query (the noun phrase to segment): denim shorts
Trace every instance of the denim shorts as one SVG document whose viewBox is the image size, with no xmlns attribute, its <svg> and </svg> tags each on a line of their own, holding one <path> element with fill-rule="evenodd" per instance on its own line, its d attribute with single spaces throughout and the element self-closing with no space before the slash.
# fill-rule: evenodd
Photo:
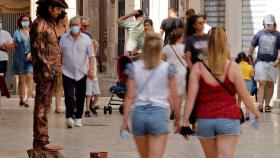
<svg viewBox="0 0 280 158">
<path fill-rule="evenodd" d="M 198 137 L 207 138 L 214 138 L 220 135 L 241 135 L 242 131 L 241 130 L 240 120 L 238 119 L 231 119 L 223 118 L 220 118 L 216 119 L 197 119 L 197 133 Z"/>
<path fill-rule="evenodd" d="M 170 132 L 169 125 L 168 110 L 169 109 L 158 106 L 144 105 L 146 106 L 136 106 L 133 111 L 131 125 L 132 123 L 132 132 L 134 136 L 138 136 L 153 135 L 158 136 L 156 135 L 166 134 Z"/>
</svg>

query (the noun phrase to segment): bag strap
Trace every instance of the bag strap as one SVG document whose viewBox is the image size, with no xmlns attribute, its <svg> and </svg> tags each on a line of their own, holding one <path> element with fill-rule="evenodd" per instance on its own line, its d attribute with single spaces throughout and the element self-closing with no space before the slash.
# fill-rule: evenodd
<svg viewBox="0 0 280 158">
<path fill-rule="evenodd" d="M 146 79 L 144 82 L 140 87 L 138 91 L 138 93 L 141 93 L 147 85 L 149 81 L 153 78 L 153 75 L 154 77 L 156 73 L 159 68 L 157 67 L 159 67 L 161 63 L 155 68 L 154 69 L 151 73 Z"/>
<path fill-rule="evenodd" d="M 219 79 L 215 76 L 207 65 L 202 61 L 202 62 L 205 67 L 216 80 L 228 93 L 229 94 L 233 97 L 234 97 L 234 93 Z M 227 72 L 228 74 L 228 71 Z"/>
<path fill-rule="evenodd" d="M 175 50 L 172 46 L 171 44 L 170 46 L 171 48 L 178 59 L 183 66 L 187 69 L 187 68 L 183 62 L 177 54 Z"/>
</svg>

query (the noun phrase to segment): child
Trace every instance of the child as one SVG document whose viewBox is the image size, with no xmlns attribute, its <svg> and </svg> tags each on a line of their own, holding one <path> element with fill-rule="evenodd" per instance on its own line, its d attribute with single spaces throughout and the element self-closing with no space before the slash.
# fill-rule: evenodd
<svg viewBox="0 0 280 158">
<path fill-rule="evenodd" d="M 236 61 L 239 65 L 241 69 L 246 85 L 248 91 L 251 92 L 251 90 L 253 82 L 252 80 L 253 76 L 253 69 L 252 64 L 251 66 L 248 62 L 248 59 L 245 53 L 244 52 L 240 52 L 237 57 Z M 246 107 L 246 120 L 249 120 L 250 118 L 250 114 L 248 109 Z M 241 100 L 242 99 L 238 98 L 238 104 L 241 105 Z"/>
<path fill-rule="evenodd" d="M 252 82 L 251 93 L 250 91 L 251 95 L 251 96 L 255 96 L 255 99 L 257 103 L 258 101 L 258 92 L 257 83 L 254 79 L 253 77 Z M 253 65 L 253 57 L 252 56 L 248 56 L 248 63 L 251 65 Z"/>
<path fill-rule="evenodd" d="M 96 75 L 97 69 L 96 71 L 97 67 L 96 58 L 94 60 L 94 78 L 93 80 L 87 79 L 86 92 L 86 106 L 85 117 L 90 117 L 90 113 L 89 109 L 96 117 L 97 115 L 96 109 L 98 109 L 98 107 L 96 105 L 100 95 L 100 90 L 98 82 L 97 73 Z M 94 53 L 95 52 L 97 52 L 99 47 L 99 43 L 95 40 L 93 40 Z M 92 98 L 94 98 L 93 100 L 92 102 Z"/>
</svg>

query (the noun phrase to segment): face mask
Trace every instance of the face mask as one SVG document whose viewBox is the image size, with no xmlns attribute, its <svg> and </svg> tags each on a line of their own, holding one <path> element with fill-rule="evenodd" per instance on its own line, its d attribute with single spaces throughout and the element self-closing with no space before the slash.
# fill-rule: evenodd
<svg viewBox="0 0 280 158">
<path fill-rule="evenodd" d="M 0 24 L 0 32 L 2 29 L 2 21 Z"/>
<path fill-rule="evenodd" d="M 79 33 L 80 29 L 80 26 L 71 26 L 70 28 L 70 32 L 73 33 Z"/>
<path fill-rule="evenodd" d="M 22 21 L 21 23 L 22 27 L 29 27 L 30 23 L 29 21 Z"/>
</svg>

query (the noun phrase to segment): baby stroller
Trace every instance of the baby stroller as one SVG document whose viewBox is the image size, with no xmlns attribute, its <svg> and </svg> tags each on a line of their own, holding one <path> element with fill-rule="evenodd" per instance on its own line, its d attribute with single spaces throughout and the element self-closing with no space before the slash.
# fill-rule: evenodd
<svg viewBox="0 0 280 158">
<path fill-rule="evenodd" d="M 108 111 L 110 115 L 111 113 L 112 115 L 112 106 L 110 105 L 120 105 L 119 108 L 120 115 L 121 114 L 123 114 L 123 108 L 124 98 L 127 87 L 126 83 L 127 81 L 127 75 L 125 74 L 124 73 L 126 66 L 128 63 L 132 63 L 132 59 L 128 56 L 122 56 L 118 58 L 117 63 L 117 71 L 119 79 L 118 80 L 116 84 L 111 87 L 109 91 L 113 94 L 112 95 L 109 102 L 107 106 L 104 106 L 104 114 L 107 114 Z M 117 99 L 114 98 L 116 94 L 117 98 L 118 97 Z"/>
</svg>

